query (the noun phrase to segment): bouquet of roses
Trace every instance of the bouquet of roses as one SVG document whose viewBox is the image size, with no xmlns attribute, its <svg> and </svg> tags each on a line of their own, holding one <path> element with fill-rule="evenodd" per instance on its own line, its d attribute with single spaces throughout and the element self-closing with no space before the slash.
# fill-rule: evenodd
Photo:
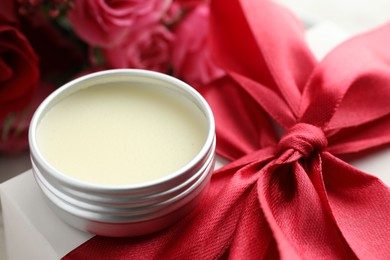
<svg viewBox="0 0 390 260">
<path fill-rule="evenodd" d="M 28 147 L 27 136 L 29 122 L 36 107 L 51 91 L 73 78 L 85 73 L 104 69 L 121 68 L 135 68 L 152 70 L 170 74 L 183 80 L 195 87 L 201 86 L 221 77 L 225 73 L 211 60 L 207 43 L 209 6 L 207 0 L 131 0 L 127 1 L 115 0 L 111 1 L 101 0 L 3 0 L 0 4 L 0 153 L 16 153 L 24 150 Z"/>
</svg>

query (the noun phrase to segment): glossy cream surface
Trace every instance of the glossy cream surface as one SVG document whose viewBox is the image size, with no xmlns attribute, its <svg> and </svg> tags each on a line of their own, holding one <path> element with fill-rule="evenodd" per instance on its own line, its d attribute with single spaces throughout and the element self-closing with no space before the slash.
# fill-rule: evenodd
<svg viewBox="0 0 390 260">
<path fill-rule="evenodd" d="M 162 91 L 143 86 L 129 85 L 131 83 L 117 83 L 113 84 L 104 84 L 87 88 L 66 97 L 52 107 L 44 116 L 38 126 L 36 134 L 38 149 L 49 163 L 64 174 L 87 182 L 106 185 L 119 185 L 138 184 L 159 179 L 185 166 L 199 153 L 207 137 L 207 121 L 204 115 L 197 106 L 181 95 L 171 91 Z"/>
</svg>

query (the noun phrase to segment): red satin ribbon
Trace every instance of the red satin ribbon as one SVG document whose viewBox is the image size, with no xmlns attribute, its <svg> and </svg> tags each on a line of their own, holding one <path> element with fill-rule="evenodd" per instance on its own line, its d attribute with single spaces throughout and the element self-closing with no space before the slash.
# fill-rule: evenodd
<svg viewBox="0 0 390 260">
<path fill-rule="evenodd" d="M 214 55 L 230 76 L 202 89 L 215 114 L 217 127 L 218 153 L 234 161 L 213 174 L 209 191 L 197 209 L 177 224 L 164 231 L 147 236 L 132 238 L 114 238 L 94 237 L 67 255 L 64 259 L 213 259 L 217 258 L 244 259 L 278 258 L 285 259 L 347 259 L 351 258 L 374 259 L 390 259 L 390 189 L 377 178 L 356 169 L 340 159 L 345 156 L 361 154 L 366 151 L 390 143 L 390 41 L 390 24 L 352 39 L 337 47 L 321 62 L 316 61 L 304 41 L 302 27 L 288 11 L 269 1 L 231 0 L 214 0 L 211 7 L 211 44 Z M 286 130 L 280 139 L 275 133 L 273 120 Z"/>
</svg>

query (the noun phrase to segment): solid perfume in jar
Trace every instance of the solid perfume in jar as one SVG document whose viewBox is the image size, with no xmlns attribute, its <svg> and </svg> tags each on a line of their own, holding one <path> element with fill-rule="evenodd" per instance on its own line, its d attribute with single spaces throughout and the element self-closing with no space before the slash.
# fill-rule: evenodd
<svg viewBox="0 0 390 260">
<path fill-rule="evenodd" d="M 34 176 L 49 204 L 58 215 L 69 224 L 82 230 L 105 236 L 126 236 L 146 234 L 159 230 L 175 222 L 189 212 L 199 201 L 209 181 L 214 165 L 215 141 L 215 127 L 211 110 L 201 95 L 188 85 L 177 79 L 160 73 L 142 70 L 121 69 L 98 72 L 75 79 L 52 93 L 40 106 L 35 113 L 30 126 L 29 139 Z"/>
</svg>

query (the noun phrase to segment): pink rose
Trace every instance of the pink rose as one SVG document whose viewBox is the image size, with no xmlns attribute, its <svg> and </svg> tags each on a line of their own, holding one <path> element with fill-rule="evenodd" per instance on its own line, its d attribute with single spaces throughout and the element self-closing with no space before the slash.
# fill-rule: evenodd
<svg viewBox="0 0 390 260">
<path fill-rule="evenodd" d="M 167 73 L 169 69 L 169 61 L 171 50 L 172 35 L 163 25 L 156 25 L 156 26 L 143 29 L 133 34 L 129 37 L 129 41 L 126 42 L 121 46 L 115 48 L 103 50 L 108 65 L 114 68 L 135 68 L 152 70 Z"/>
<path fill-rule="evenodd" d="M 170 3 L 170 0 L 130 0 L 126 1 L 120 0 L 77 0 L 73 9 L 68 12 L 68 17 L 72 24 L 76 33 L 84 40 L 91 45 L 108 48 L 122 44 L 129 34 L 141 28 L 150 24 L 157 23 L 160 19 Z"/>
<path fill-rule="evenodd" d="M 27 119 L 23 116 L 32 99 L 36 89 L 39 79 L 38 58 L 27 40 L 19 30 L 11 26 L 5 25 L 0 25 L 0 152 L 10 152 L 14 151 L 13 145 L 16 142 L 10 140 L 20 140 L 20 135 L 24 122 L 20 122 Z M 27 141 L 27 136 L 24 136 L 24 141 Z"/>
<path fill-rule="evenodd" d="M 225 72 L 219 67 L 215 63 L 211 58 L 210 51 L 207 44 L 208 28 L 208 23 L 209 9 L 207 4 L 200 4 L 183 17 L 181 21 L 177 24 L 173 30 L 175 37 L 172 49 L 172 55 L 173 75 L 196 87 L 202 85 L 207 84 L 212 81 L 225 75 Z"/>
</svg>

